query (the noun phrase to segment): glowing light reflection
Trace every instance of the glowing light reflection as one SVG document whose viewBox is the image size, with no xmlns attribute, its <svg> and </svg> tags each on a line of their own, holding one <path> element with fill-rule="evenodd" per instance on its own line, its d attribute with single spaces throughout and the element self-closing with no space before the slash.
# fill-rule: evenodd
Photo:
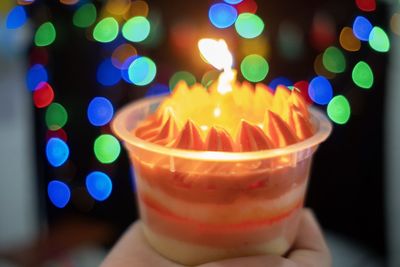
<svg viewBox="0 0 400 267">
<path fill-rule="evenodd" d="M 52 181 L 48 183 L 47 190 L 48 196 L 50 200 L 53 204 L 55 206 L 58 208 L 63 208 L 67 205 L 70 200 L 71 194 L 69 187 L 63 182 L 55 180 Z"/>
<path fill-rule="evenodd" d="M 107 199 L 110 195 L 112 191 L 112 182 L 108 175 L 102 172 L 96 171 L 91 173 L 86 177 L 86 188 L 89 193 L 95 200 L 99 201 L 103 201 Z"/>
</svg>

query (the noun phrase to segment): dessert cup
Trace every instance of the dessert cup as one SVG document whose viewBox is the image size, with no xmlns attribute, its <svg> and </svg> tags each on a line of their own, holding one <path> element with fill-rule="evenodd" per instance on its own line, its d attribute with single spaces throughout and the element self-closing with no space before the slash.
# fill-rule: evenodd
<svg viewBox="0 0 400 267">
<path fill-rule="evenodd" d="M 331 131 L 331 124 L 321 112 L 314 108 L 310 109 L 312 123 L 315 129 L 314 135 L 303 141 L 283 148 L 251 152 L 221 152 L 185 150 L 165 147 L 144 141 L 132 134 L 137 125 L 155 111 L 164 97 L 153 97 L 134 102 L 118 112 L 112 124 L 113 131 L 123 142 L 129 154 L 133 167 L 141 219 L 144 233 L 150 245 L 164 257 L 185 265 L 195 265 L 226 258 L 266 254 L 284 255 L 290 248 L 296 235 L 306 192 L 312 158 L 320 143 L 328 137 Z"/>
</svg>

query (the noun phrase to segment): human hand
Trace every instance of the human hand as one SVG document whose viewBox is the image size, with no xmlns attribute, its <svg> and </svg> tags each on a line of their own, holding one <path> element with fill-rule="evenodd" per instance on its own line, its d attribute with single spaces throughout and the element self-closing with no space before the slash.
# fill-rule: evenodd
<svg viewBox="0 0 400 267">
<path fill-rule="evenodd" d="M 314 216 L 310 210 L 303 209 L 298 234 L 291 250 L 285 257 L 270 255 L 265 255 L 227 259 L 222 261 L 207 263 L 197 267 L 241 267 L 245 266 L 254 267 L 265 267 L 269 266 L 278 267 L 331 267 L 331 256 L 319 226 Z M 102 267 L 127 267 L 131 266 L 140 267 L 150 267 L 154 266 L 167 267 L 182 267 L 182 265 L 173 262 L 161 256 L 150 247 L 145 239 L 140 227 L 140 222 L 137 222 L 124 234 L 120 241 L 116 244 L 101 266 Z"/>
</svg>

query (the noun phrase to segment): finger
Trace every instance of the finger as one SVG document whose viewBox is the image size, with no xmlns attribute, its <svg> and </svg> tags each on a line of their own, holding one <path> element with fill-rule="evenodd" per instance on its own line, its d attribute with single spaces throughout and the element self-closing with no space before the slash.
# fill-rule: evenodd
<svg viewBox="0 0 400 267">
<path fill-rule="evenodd" d="M 244 257 L 224 260 L 216 262 L 209 263 L 198 266 L 199 267 L 271 267 L 269 266 L 278 267 L 297 267 L 294 263 L 287 259 L 283 258 L 279 256 L 269 255 L 264 255 L 260 256 Z"/>
<path fill-rule="evenodd" d="M 291 253 L 290 251 L 288 258 L 296 262 L 299 266 L 316 267 L 331 267 L 331 257 L 329 249 L 325 241 L 321 230 L 315 217 L 309 209 L 305 209 L 302 214 L 302 216 L 299 228 L 298 235 L 294 243 L 293 248 Z"/>
<path fill-rule="evenodd" d="M 143 267 L 155 266 L 172 267 L 176 267 L 181 266 L 170 261 L 166 259 L 161 256 L 150 247 L 147 242 L 142 231 L 140 222 L 135 222 L 127 231 L 113 248 L 100 267 L 124 267 L 128 266 Z"/>
</svg>

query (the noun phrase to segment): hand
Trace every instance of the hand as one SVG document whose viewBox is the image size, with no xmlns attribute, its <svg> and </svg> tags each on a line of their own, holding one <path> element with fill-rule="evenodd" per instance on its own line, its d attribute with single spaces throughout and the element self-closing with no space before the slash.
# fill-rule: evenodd
<svg viewBox="0 0 400 267">
<path fill-rule="evenodd" d="M 207 263 L 197 267 L 241 267 L 245 266 L 254 267 L 269 267 L 331 267 L 331 256 L 319 226 L 314 216 L 310 210 L 304 209 L 301 216 L 302 216 L 297 237 L 291 250 L 286 257 L 267 255 L 254 256 L 229 259 L 216 262 Z M 128 230 L 112 250 L 100 267 L 128 267 L 132 266 L 139 267 L 150 267 L 154 266 L 167 267 L 182 267 L 182 265 L 172 262 L 162 257 L 149 246 L 146 241 L 140 228 L 140 222 L 137 222 Z"/>
</svg>

